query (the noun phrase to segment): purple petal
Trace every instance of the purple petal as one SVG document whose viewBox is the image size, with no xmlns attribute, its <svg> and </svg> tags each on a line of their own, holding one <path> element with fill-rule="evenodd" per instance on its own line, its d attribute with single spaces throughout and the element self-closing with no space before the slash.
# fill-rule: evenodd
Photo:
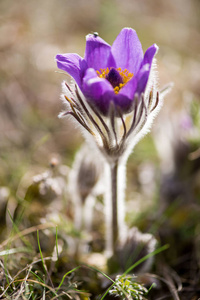
<svg viewBox="0 0 200 300">
<path fill-rule="evenodd" d="M 149 78 L 150 70 L 150 66 L 151 65 L 147 64 L 143 66 L 140 70 L 137 75 L 137 86 L 136 93 L 140 94 L 144 92 Z"/>
<path fill-rule="evenodd" d="M 133 99 L 134 97 L 135 92 L 137 87 L 137 79 L 134 75 L 134 77 L 126 83 L 124 87 L 120 90 L 119 94 L 122 95 L 123 95 L 129 98 L 129 99 Z"/>
<path fill-rule="evenodd" d="M 68 53 L 70 54 L 58 54 L 55 59 L 56 59 L 58 68 L 63 70 L 64 71 L 65 71 L 74 78 L 78 85 L 81 87 L 82 78 L 87 67 L 87 65 L 83 58 L 81 57 L 77 54 L 73 53 Z"/>
<path fill-rule="evenodd" d="M 83 87 L 82 89 L 85 96 L 90 105 L 97 107 L 99 111 L 105 114 L 109 107 L 108 98 L 111 100 L 114 94 L 113 88 L 109 82 L 105 79 L 99 78 L 96 73 L 94 69 L 91 68 L 86 71 L 85 77 L 83 79 Z"/>
<path fill-rule="evenodd" d="M 86 73 L 83 79 L 83 89 L 84 93 L 87 93 L 94 96 L 94 98 L 98 98 L 102 96 L 106 91 L 113 91 L 113 88 L 111 84 L 105 79 L 98 77 L 98 76 L 95 70 L 91 68 L 87 69 Z"/>
<path fill-rule="evenodd" d="M 130 73 L 136 74 L 140 66 L 143 59 L 143 52 L 141 44 L 139 39 L 134 29 L 128 28 L 124 28 L 117 37 L 112 46 L 111 51 L 112 54 L 117 65 L 116 68 L 120 67 L 123 69 L 128 69 Z"/>
<path fill-rule="evenodd" d="M 115 105 L 119 107 L 122 113 L 129 113 L 131 110 L 133 106 L 133 102 L 134 98 L 130 98 L 124 94 L 120 93 L 116 94 L 115 93 L 114 101 L 113 101 Z"/>
<path fill-rule="evenodd" d="M 87 63 L 89 68 L 92 68 L 96 70 L 100 70 L 101 68 L 105 68 L 113 66 L 115 67 L 115 64 L 112 57 L 111 50 L 111 46 L 108 44 L 102 39 L 100 37 L 90 34 L 86 36 L 86 42 L 85 59 Z"/>
<path fill-rule="evenodd" d="M 148 48 L 145 53 L 144 56 L 142 63 L 142 65 L 144 65 L 148 63 L 151 66 L 153 59 L 158 50 L 158 46 L 155 44 L 154 44 Z"/>
</svg>

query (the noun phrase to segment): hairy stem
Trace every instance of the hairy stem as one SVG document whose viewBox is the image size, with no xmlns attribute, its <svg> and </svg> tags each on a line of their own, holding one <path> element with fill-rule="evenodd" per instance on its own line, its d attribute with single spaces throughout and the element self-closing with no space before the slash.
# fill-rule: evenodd
<svg viewBox="0 0 200 300">
<path fill-rule="evenodd" d="M 112 210 L 112 240 L 113 252 L 115 252 L 117 240 L 118 240 L 118 236 L 119 230 L 118 225 L 119 227 L 118 220 L 118 189 L 117 185 L 118 181 L 118 160 L 117 160 L 110 166 L 111 170 L 111 192 Z"/>
<path fill-rule="evenodd" d="M 112 256 L 114 253 L 115 255 L 117 243 L 121 241 L 125 236 L 125 232 L 126 228 L 124 219 L 125 217 L 124 191 L 125 187 L 125 166 L 123 162 L 119 160 L 114 161 L 107 164 L 107 178 L 108 187 L 106 193 L 105 205 L 106 227 L 106 252 L 107 256 Z"/>
</svg>

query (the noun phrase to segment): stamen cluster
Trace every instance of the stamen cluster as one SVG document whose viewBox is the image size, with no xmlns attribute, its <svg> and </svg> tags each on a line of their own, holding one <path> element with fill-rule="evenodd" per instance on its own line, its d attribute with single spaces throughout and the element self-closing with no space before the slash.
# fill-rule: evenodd
<svg viewBox="0 0 200 300">
<path fill-rule="evenodd" d="M 121 82 L 116 86 L 115 85 L 114 90 L 115 94 L 118 94 L 120 90 L 134 75 L 134 74 L 130 72 L 126 69 L 122 70 L 122 68 L 120 67 L 115 69 L 119 74 L 121 78 Z M 101 78 L 107 79 L 109 73 L 112 68 L 108 68 L 108 67 L 106 68 L 101 68 L 99 72 L 99 70 L 96 71 L 97 75 Z"/>
</svg>

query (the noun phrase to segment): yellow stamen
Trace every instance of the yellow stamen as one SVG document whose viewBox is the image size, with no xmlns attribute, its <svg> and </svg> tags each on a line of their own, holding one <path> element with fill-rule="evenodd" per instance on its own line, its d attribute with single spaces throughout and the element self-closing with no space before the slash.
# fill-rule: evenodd
<svg viewBox="0 0 200 300">
<path fill-rule="evenodd" d="M 118 94 L 120 90 L 134 75 L 134 74 L 130 72 L 126 69 L 123 70 L 120 68 L 115 69 L 118 71 L 122 79 L 123 83 L 119 83 L 119 85 L 114 88 L 114 92 L 117 94 Z M 106 77 L 108 74 L 110 70 L 109 68 L 97 70 L 96 72 L 99 77 L 102 78 L 106 79 Z"/>
</svg>

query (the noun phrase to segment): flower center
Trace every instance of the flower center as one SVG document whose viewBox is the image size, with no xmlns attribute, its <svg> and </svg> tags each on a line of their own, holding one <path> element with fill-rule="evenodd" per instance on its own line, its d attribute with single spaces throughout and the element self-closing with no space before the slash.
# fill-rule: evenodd
<svg viewBox="0 0 200 300">
<path fill-rule="evenodd" d="M 120 90 L 134 75 L 135 74 L 131 73 L 126 69 L 122 70 L 121 68 L 114 69 L 116 68 L 108 68 L 104 69 L 100 69 L 100 71 L 96 70 L 97 75 L 101 78 L 103 78 L 109 81 L 113 87 L 116 94 L 118 94 Z"/>
</svg>

